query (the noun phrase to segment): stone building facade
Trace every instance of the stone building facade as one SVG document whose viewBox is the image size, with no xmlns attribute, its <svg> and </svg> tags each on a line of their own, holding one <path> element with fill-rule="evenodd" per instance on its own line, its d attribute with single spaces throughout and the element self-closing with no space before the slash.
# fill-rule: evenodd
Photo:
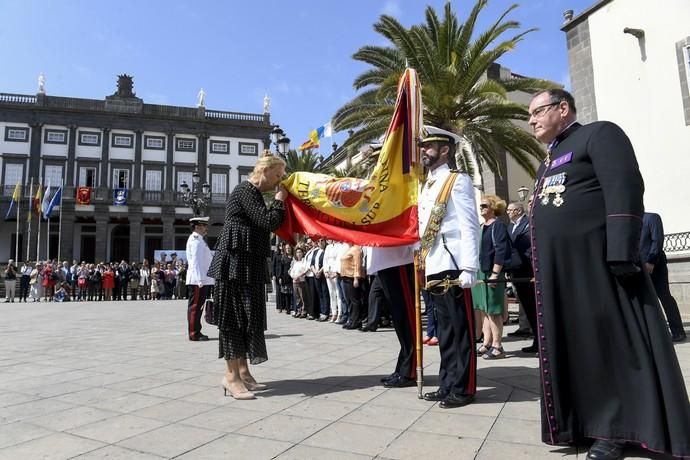
<svg viewBox="0 0 690 460">
<path fill-rule="evenodd" d="M 95 261 L 152 259 L 154 250 L 184 249 L 189 232 L 188 219 L 193 213 L 181 202 L 180 185 L 184 182 L 191 186 L 194 172 L 198 172 L 201 183 L 208 182 L 211 191 L 209 213 L 213 224 L 209 233 L 211 244 L 222 226 L 225 200 L 229 191 L 250 173 L 259 155 L 269 144 L 269 134 L 272 128 L 269 113 L 243 113 L 205 109 L 202 99 L 198 107 L 185 107 L 148 104 L 134 94 L 131 76 L 119 76 L 117 92 L 102 99 L 85 99 L 45 95 L 41 86 L 37 95 L 0 94 L 0 211 L 6 213 L 16 182 L 21 184 L 22 199 L 20 203 L 19 234 L 14 211 L 0 226 L 0 260 L 15 258 L 20 260 L 36 258 L 39 219 L 34 216 L 29 224 L 26 218 L 31 192 L 35 193 L 39 183 L 45 188 L 49 182 L 53 191 L 64 181 L 63 203 L 48 223 L 41 220 L 40 259 L 56 257 L 59 249 L 61 259 Z M 81 186 L 90 188 L 89 204 L 77 204 L 76 189 Z M 126 205 L 116 205 L 113 197 L 114 190 L 126 190 Z M 14 254 L 17 240 L 20 244 L 19 254 Z"/>
</svg>

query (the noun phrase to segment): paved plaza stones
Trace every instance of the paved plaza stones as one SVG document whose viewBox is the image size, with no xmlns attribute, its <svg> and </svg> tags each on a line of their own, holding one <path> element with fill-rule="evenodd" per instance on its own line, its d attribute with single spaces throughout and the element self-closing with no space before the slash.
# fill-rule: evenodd
<svg viewBox="0 0 690 460">
<path fill-rule="evenodd" d="M 505 341 L 509 359 L 479 362 L 479 387 L 476 404 L 445 411 L 435 404 L 417 399 L 416 388 L 384 389 L 378 380 L 393 371 L 398 342 L 392 329 L 381 329 L 375 333 L 348 332 L 333 324 L 294 319 L 278 313 L 269 305 L 268 362 L 253 368 L 256 378 L 270 386 L 253 401 L 237 401 L 224 396 L 220 384 L 224 363 L 217 359 L 217 329 L 203 324 L 211 342 L 189 342 L 186 337 L 186 303 L 182 301 L 129 301 L 125 302 L 1 304 L 0 343 L 0 459 L 203 459 L 423 459 L 504 459 L 585 458 L 585 449 L 550 447 L 540 443 L 537 360 L 518 351 L 526 341 Z M 426 383 L 432 390 L 437 381 L 438 348 L 425 347 Z M 675 346 L 687 381 L 690 385 L 690 342 Z M 627 458 L 651 458 L 643 451 L 631 451 Z"/>
</svg>

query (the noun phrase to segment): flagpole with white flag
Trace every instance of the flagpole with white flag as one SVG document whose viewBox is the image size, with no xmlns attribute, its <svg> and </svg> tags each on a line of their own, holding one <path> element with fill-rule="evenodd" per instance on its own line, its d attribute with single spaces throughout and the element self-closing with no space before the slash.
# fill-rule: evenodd
<svg viewBox="0 0 690 460">
<path fill-rule="evenodd" d="M 29 206 L 28 204 L 27 223 L 27 242 L 26 259 L 27 263 L 30 259 L 30 253 L 31 231 L 31 216 L 32 210 L 33 188 L 33 176 L 30 182 L 30 192 L 28 196 L 28 200 Z"/>
</svg>

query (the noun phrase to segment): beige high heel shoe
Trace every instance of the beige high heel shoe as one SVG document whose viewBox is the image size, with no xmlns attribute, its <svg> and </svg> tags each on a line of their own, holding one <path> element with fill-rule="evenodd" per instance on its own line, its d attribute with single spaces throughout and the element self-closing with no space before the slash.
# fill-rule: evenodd
<svg viewBox="0 0 690 460">
<path fill-rule="evenodd" d="M 245 380 L 243 380 L 243 382 L 250 392 L 251 391 L 258 391 L 267 389 L 267 385 L 265 384 L 260 383 L 256 382 L 252 382 Z"/>
<path fill-rule="evenodd" d="M 255 394 L 249 391 L 245 391 L 237 393 L 233 392 L 228 381 L 225 376 L 222 380 L 221 384 L 224 390 L 224 396 L 227 396 L 228 391 L 232 397 L 237 400 L 249 400 L 256 399 Z"/>
</svg>

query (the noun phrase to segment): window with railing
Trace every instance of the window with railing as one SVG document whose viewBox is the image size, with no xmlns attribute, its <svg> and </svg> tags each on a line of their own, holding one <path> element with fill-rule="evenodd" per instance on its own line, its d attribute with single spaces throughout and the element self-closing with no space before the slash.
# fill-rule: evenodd
<svg viewBox="0 0 690 460">
<path fill-rule="evenodd" d="M 113 180 L 112 181 L 112 189 L 129 189 L 129 173 L 130 173 L 129 169 L 122 169 L 116 168 L 112 170 L 113 175 L 112 176 Z"/>
<path fill-rule="evenodd" d="M 211 173 L 211 198 L 212 202 L 223 202 L 226 200 L 227 190 L 227 174 L 223 173 Z"/>
<path fill-rule="evenodd" d="M 177 171 L 177 182 L 175 190 L 179 192 L 181 190 L 180 187 L 184 181 L 191 190 L 193 182 L 193 172 L 189 171 Z"/>
<path fill-rule="evenodd" d="M 17 183 L 22 183 L 23 179 L 23 173 L 24 165 L 20 163 L 5 163 L 5 173 L 3 183 L 3 196 L 11 196 Z"/>
<path fill-rule="evenodd" d="M 145 174 L 144 195 L 144 201 L 151 204 L 158 203 L 162 200 L 162 170 L 146 170 Z"/>
<path fill-rule="evenodd" d="M 96 167 L 79 167 L 79 186 L 82 187 L 92 187 L 90 188 L 96 187 L 96 171 L 97 171 Z"/>
<path fill-rule="evenodd" d="M 43 182 L 44 186 L 49 184 L 53 187 L 58 187 L 62 185 L 63 179 L 63 166 L 59 165 L 46 165 L 44 171 Z"/>
</svg>

